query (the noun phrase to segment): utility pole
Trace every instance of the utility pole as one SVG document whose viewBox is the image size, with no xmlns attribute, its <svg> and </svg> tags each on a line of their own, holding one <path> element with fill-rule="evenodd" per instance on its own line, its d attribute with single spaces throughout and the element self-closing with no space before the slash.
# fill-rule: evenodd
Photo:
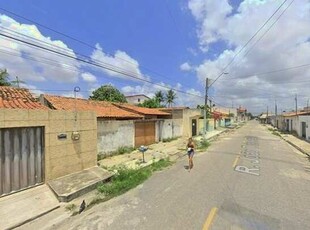
<svg viewBox="0 0 310 230">
<path fill-rule="evenodd" d="M 207 114 L 208 94 L 209 83 L 209 79 L 207 78 L 206 77 L 205 93 L 205 97 L 204 112 L 204 134 L 208 133 L 207 132 L 207 119 L 206 121 Z"/>
<path fill-rule="evenodd" d="M 278 129 L 277 115 L 277 102 L 275 99 L 275 125 Z"/>
<path fill-rule="evenodd" d="M 267 107 L 267 111 L 266 122 L 268 125 L 268 104 Z"/>
<path fill-rule="evenodd" d="M 295 94 L 295 106 L 296 116 L 297 114 L 297 94 Z"/>
<path fill-rule="evenodd" d="M 309 112 L 309 99 L 308 97 L 307 104 L 307 112 Z"/>
</svg>

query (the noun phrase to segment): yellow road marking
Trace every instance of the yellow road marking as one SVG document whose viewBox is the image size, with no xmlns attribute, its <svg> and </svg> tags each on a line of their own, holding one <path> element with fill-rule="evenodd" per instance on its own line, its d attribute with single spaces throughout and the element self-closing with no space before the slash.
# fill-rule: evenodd
<svg viewBox="0 0 310 230">
<path fill-rule="evenodd" d="M 237 164 L 240 157 L 240 155 L 238 155 L 235 160 L 233 164 L 233 168 L 235 168 Z"/>
<path fill-rule="evenodd" d="M 209 229 L 211 226 L 215 216 L 218 210 L 218 208 L 214 207 L 213 207 L 210 212 L 205 223 L 204 222 L 203 230 L 209 230 Z"/>
</svg>

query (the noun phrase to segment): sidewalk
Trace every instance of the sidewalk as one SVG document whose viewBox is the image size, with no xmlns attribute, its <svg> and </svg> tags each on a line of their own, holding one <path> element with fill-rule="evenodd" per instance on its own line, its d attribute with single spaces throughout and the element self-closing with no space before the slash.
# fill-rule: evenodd
<svg viewBox="0 0 310 230">
<path fill-rule="evenodd" d="M 172 160 L 176 160 L 187 154 L 185 148 L 187 142 L 187 138 L 180 138 L 170 142 L 161 142 L 148 146 L 149 149 L 145 152 L 144 157 L 145 162 L 143 162 L 143 157 L 142 153 L 137 150 L 133 152 L 121 155 L 114 156 L 105 158 L 105 159 L 99 161 L 99 165 L 109 169 L 115 166 L 123 165 L 130 168 L 137 168 L 144 167 L 162 159 L 169 157 L 171 161 Z M 219 129 L 209 132 L 204 136 L 201 135 L 194 138 L 196 140 L 200 140 L 205 137 L 207 140 L 211 140 L 215 137 L 228 130 L 224 128 L 219 128 Z"/>
<path fill-rule="evenodd" d="M 279 132 L 279 134 L 283 140 L 284 140 L 291 145 L 297 149 L 301 152 L 309 157 L 310 157 L 310 143 L 295 136 L 291 134 L 283 133 Z M 273 128 L 274 130 L 274 127 L 270 125 L 266 125 L 267 128 Z"/>
<path fill-rule="evenodd" d="M 287 142 L 293 146 L 301 152 L 310 157 L 310 143 L 304 140 L 298 138 L 290 134 L 280 134 L 283 139 Z"/>
</svg>

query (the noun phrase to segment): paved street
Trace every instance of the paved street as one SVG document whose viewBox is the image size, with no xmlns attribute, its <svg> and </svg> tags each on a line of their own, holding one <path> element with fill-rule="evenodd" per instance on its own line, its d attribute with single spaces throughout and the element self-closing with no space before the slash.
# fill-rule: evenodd
<svg viewBox="0 0 310 230">
<path fill-rule="evenodd" d="M 53 229 L 111 229 L 115 230 L 128 229 L 224 229 L 290 229 L 299 230 L 310 229 L 310 173 L 305 170 L 309 163 L 308 159 L 299 153 L 277 136 L 271 134 L 266 128 L 255 121 L 251 121 L 241 128 L 223 135 L 213 143 L 206 153 L 197 153 L 194 158 L 194 169 L 189 173 L 184 167 L 187 163 L 186 157 L 165 171 L 154 174 L 147 182 L 140 186 L 119 197 L 98 205 L 80 215 L 72 217 L 53 227 Z"/>
</svg>

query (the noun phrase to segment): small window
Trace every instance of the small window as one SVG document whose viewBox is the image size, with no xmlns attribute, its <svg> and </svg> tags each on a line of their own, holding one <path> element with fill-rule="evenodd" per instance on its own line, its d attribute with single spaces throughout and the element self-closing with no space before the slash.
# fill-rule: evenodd
<svg viewBox="0 0 310 230">
<path fill-rule="evenodd" d="M 138 102 L 140 102 L 140 98 L 138 98 Z"/>
</svg>

